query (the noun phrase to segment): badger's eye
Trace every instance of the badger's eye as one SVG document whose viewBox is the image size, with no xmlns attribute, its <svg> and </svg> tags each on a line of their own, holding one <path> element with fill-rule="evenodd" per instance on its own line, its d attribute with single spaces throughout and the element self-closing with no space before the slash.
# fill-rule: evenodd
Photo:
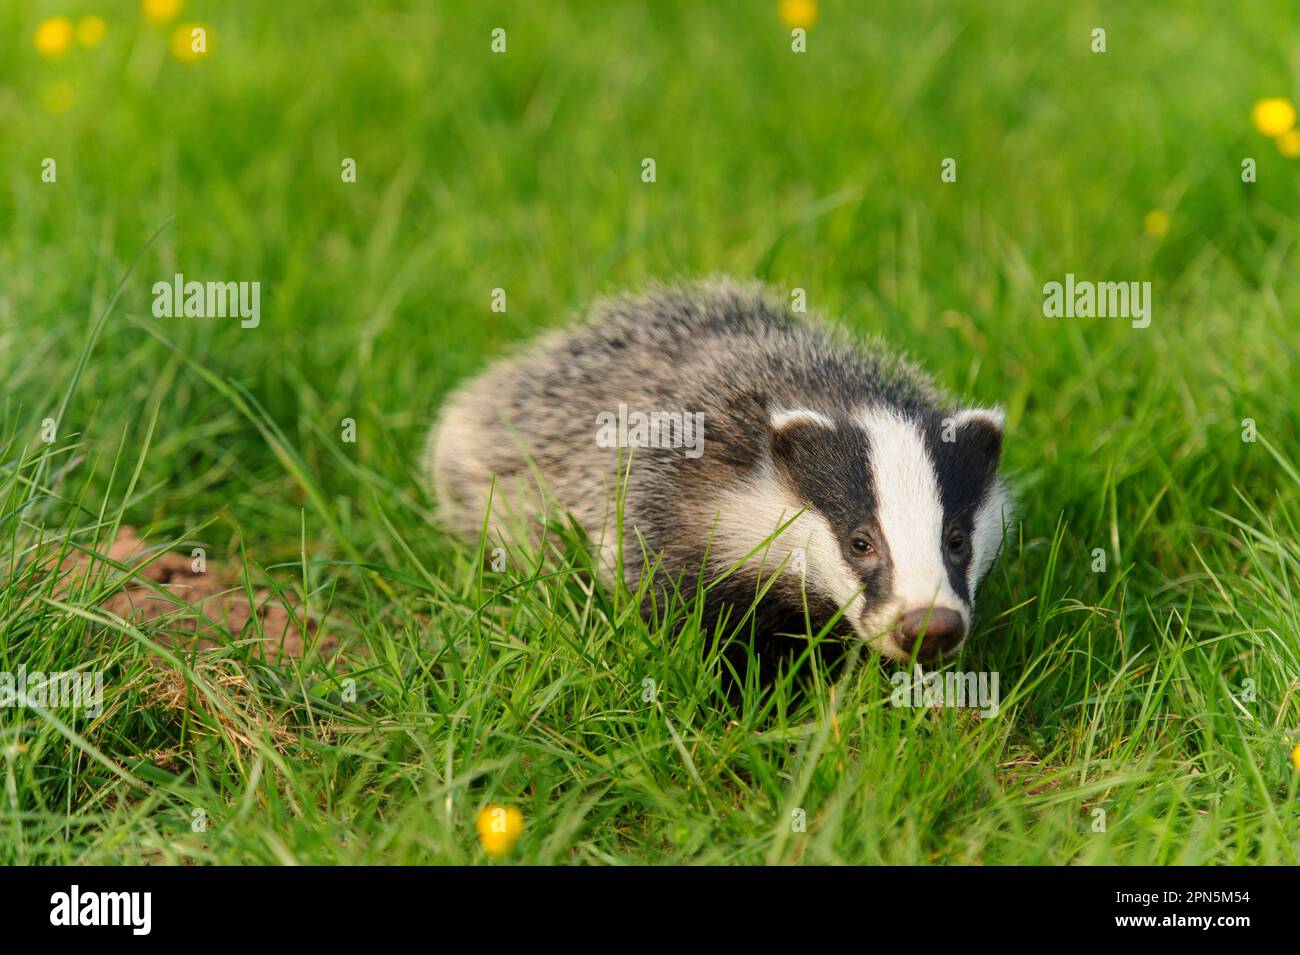
<svg viewBox="0 0 1300 955">
<path fill-rule="evenodd" d="M 960 554 L 964 551 L 967 543 L 967 539 L 965 534 L 960 530 L 955 528 L 950 530 L 947 536 L 946 545 L 949 551 L 955 555 Z"/>
<path fill-rule="evenodd" d="M 867 555 L 873 552 L 872 544 L 865 538 L 860 536 L 856 536 L 852 538 L 850 543 L 853 550 L 860 555 Z"/>
</svg>

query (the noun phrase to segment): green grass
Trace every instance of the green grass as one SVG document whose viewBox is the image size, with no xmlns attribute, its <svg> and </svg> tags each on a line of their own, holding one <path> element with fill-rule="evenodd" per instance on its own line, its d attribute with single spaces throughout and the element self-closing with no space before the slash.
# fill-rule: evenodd
<svg viewBox="0 0 1300 955">
<path fill-rule="evenodd" d="M 489 802 L 520 807 L 527 829 L 510 859 L 527 863 L 1296 863 L 1300 850 L 1297 778 L 1287 756 L 1300 739 L 1300 355 L 1300 169 L 1249 123 L 1257 98 L 1297 95 L 1294 10 L 1283 0 L 1222 13 L 1194 3 L 824 3 L 805 55 L 793 54 L 773 3 L 366 3 L 190 2 L 184 16 L 211 24 L 214 50 L 202 63 L 177 63 L 132 2 L 6 3 L 0 17 L 0 493 L 0 669 L 90 669 L 106 674 L 103 715 L 0 708 L 0 861 L 8 863 L 481 863 L 474 816 Z M 1005 460 L 1020 497 L 1022 521 L 980 595 L 980 624 L 959 667 L 1001 673 L 1000 716 L 892 708 L 886 674 L 870 663 L 799 695 L 783 684 L 732 707 L 720 693 L 712 635 L 648 628 L 625 594 L 589 587 L 581 569 L 492 571 L 437 529 L 413 462 L 440 396 L 490 356 L 577 313 L 597 293 L 716 271 L 807 289 L 811 307 L 902 345 L 948 387 L 1009 409 Z M 245 588 L 274 584 L 346 648 L 337 666 L 318 653 L 282 666 L 258 661 L 253 630 L 212 652 L 178 655 L 100 609 L 129 569 L 105 560 L 69 593 L 39 568 L 50 553 L 103 552 L 125 522 L 165 551 L 200 545 Z M 1153 282 L 1153 324 L 1043 317 L 1041 285 L 1065 276 Z M 263 322 L 153 318 L 151 284 L 180 272 L 199 280 L 261 280 Z M 102 45 L 47 63 L 30 42 L 43 16 L 102 12 L 110 27 Z M 1151 210 L 1168 213 L 1167 235 L 1144 234 Z M 44 105 L 58 82 L 73 104 L 57 114 Z M 488 52 L 495 26 L 508 29 L 508 53 Z M 1108 29 L 1108 53 L 1089 52 L 1093 27 Z M 942 158 L 958 159 L 958 182 L 940 182 Z M 341 158 L 357 159 L 358 182 L 340 182 Z M 1241 183 L 1242 157 L 1258 160 L 1258 182 Z M 57 159 L 58 183 L 40 181 L 42 158 Z M 656 159 L 657 182 L 640 181 L 642 158 Z M 357 442 L 341 441 L 341 419 L 356 419 Z M 496 287 L 509 296 L 504 315 L 488 308 Z"/>
</svg>

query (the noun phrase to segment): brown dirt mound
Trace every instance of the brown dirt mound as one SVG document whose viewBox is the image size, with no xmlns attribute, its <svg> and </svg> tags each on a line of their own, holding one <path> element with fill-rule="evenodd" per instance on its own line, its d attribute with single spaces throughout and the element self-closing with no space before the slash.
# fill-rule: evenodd
<svg viewBox="0 0 1300 955">
<path fill-rule="evenodd" d="M 251 600 L 236 571 L 212 561 L 201 571 L 196 571 L 190 556 L 176 552 L 152 553 L 133 527 L 123 526 L 104 557 L 139 568 L 137 576 L 128 580 L 102 603 L 101 608 L 136 625 L 148 624 L 156 640 L 178 649 L 209 649 L 238 640 L 257 640 L 256 655 L 268 662 L 279 662 L 284 658 L 302 658 L 310 641 L 312 654 L 330 657 L 339 649 L 339 639 L 328 635 L 317 638 L 317 621 L 302 619 L 302 609 L 292 602 L 287 608 L 270 589 L 256 589 Z M 58 564 L 56 591 L 66 596 L 98 561 L 96 557 L 76 552 Z M 183 601 L 183 605 L 159 593 L 160 589 Z M 255 614 L 258 622 L 249 626 Z M 293 599 L 286 593 L 283 600 Z"/>
</svg>

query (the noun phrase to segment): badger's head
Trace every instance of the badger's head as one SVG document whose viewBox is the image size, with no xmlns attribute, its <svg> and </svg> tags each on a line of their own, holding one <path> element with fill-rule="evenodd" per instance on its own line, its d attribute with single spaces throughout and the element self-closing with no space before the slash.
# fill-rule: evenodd
<svg viewBox="0 0 1300 955">
<path fill-rule="evenodd" d="M 843 620 L 885 657 L 899 661 L 934 658 L 957 649 L 970 631 L 975 590 L 997 555 L 1006 522 L 1010 521 L 1008 492 L 998 474 L 1004 419 L 1001 409 L 968 409 L 907 415 L 888 407 L 867 407 L 850 416 L 829 415 L 806 409 L 777 408 L 770 413 L 771 479 L 779 496 L 789 495 L 804 512 L 781 538 L 803 557 L 799 565 L 806 592 L 819 594 L 845 610 Z"/>
</svg>

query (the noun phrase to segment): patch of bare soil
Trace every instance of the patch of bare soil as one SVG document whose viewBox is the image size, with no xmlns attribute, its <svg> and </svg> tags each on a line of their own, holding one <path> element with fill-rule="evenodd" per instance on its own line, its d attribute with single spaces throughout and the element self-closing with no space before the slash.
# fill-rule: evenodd
<svg viewBox="0 0 1300 955">
<path fill-rule="evenodd" d="M 290 594 L 278 595 L 263 587 L 253 591 L 252 600 L 235 570 L 214 561 L 198 571 L 190 557 L 177 552 L 152 553 L 133 527 L 123 526 L 105 556 L 116 562 L 139 568 L 136 576 L 128 579 L 100 605 L 103 609 L 136 625 L 149 625 L 155 639 L 177 650 L 209 649 L 235 641 L 257 640 L 254 653 L 266 662 L 277 663 L 286 658 L 302 658 L 310 640 L 312 654 L 330 657 L 339 649 L 339 639 L 328 635 L 317 638 L 317 621 L 303 618 L 301 607 L 292 602 Z M 78 551 L 59 564 L 57 590 L 65 595 L 80 583 L 98 560 Z"/>
</svg>

